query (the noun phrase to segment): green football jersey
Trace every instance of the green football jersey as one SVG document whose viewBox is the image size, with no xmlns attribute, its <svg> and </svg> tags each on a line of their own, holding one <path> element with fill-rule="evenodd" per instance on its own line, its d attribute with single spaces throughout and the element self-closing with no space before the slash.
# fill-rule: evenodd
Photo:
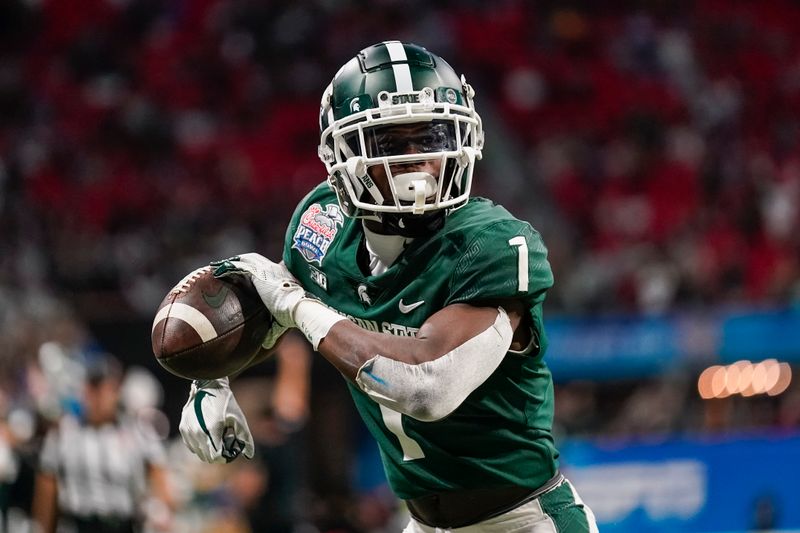
<svg viewBox="0 0 800 533">
<path fill-rule="evenodd" d="M 287 230 L 283 261 L 304 287 L 319 299 L 365 329 L 397 335 L 415 336 L 423 322 L 437 311 L 452 303 L 475 303 L 502 298 L 518 298 L 527 304 L 537 332 L 541 350 L 531 355 L 508 354 L 495 372 L 446 418 L 433 422 L 422 422 L 377 404 L 352 383 L 347 382 L 359 413 L 379 445 L 384 468 L 391 487 L 400 498 L 406 499 L 448 490 L 509 485 L 538 488 L 556 473 L 558 456 L 551 433 L 553 413 L 553 388 L 551 374 L 541 359 L 548 345 L 542 326 L 542 301 L 553 280 L 542 239 L 532 227 L 486 199 L 474 198 L 447 217 L 444 227 L 431 237 L 412 241 L 386 273 L 375 276 L 363 274 L 356 261 L 364 240 L 361 220 L 343 217 L 334 194 L 323 184 L 311 192 L 299 205 Z"/>
</svg>

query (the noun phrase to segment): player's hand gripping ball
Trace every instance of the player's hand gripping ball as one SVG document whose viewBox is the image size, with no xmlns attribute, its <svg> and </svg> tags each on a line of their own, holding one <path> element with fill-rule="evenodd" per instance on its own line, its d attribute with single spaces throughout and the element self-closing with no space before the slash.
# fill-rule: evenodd
<svg viewBox="0 0 800 533">
<path fill-rule="evenodd" d="M 207 266 L 191 272 L 168 293 L 158 308 L 152 327 L 151 338 L 154 355 L 162 366 L 174 374 L 189 379 L 216 379 L 231 375 L 245 367 L 259 351 L 274 321 L 250 280 L 242 276 L 220 279 L 213 277 L 213 267 Z"/>
</svg>

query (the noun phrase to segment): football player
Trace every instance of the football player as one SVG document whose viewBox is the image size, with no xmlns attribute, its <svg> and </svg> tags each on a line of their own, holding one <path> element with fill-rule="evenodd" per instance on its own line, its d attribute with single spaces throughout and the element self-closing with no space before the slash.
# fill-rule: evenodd
<svg viewBox="0 0 800 533">
<path fill-rule="evenodd" d="M 281 264 L 252 253 L 218 263 L 215 276 L 249 276 L 277 322 L 264 346 L 268 351 L 287 328 L 299 328 L 318 352 L 343 374 L 360 415 L 379 445 L 385 472 L 395 494 L 405 501 L 412 517 L 405 531 L 413 533 L 455 529 L 472 532 L 596 532 L 594 516 L 558 469 L 558 454 L 552 437 L 553 389 L 551 375 L 543 359 L 548 344 L 542 321 L 542 304 L 553 280 L 541 236 L 528 224 L 485 198 L 470 197 L 474 166 L 483 151 L 484 131 L 473 101 L 474 90 L 445 60 L 414 44 L 392 41 L 367 47 L 338 71 L 321 98 L 319 155 L 328 170 L 328 179 L 302 199 L 289 225 Z M 248 427 L 225 380 L 195 382 L 182 417 L 181 432 L 189 448 L 206 461 L 215 462 L 253 453 Z"/>
</svg>

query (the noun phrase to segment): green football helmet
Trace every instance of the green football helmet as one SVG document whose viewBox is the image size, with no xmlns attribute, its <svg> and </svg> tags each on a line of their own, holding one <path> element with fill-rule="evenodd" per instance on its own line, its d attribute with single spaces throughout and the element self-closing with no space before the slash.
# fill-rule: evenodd
<svg viewBox="0 0 800 533">
<path fill-rule="evenodd" d="M 338 71 L 322 96 L 320 115 L 321 138 L 318 153 L 328 172 L 328 183 L 336 193 L 342 211 L 348 216 L 378 220 L 392 233 L 414 236 L 438 229 L 449 211 L 465 205 L 469 197 L 475 160 L 481 158 L 484 138 L 481 120 L 473 104 L 474 89 L 446 61 L 418 45 L 388 40 L 365 48 Z M 381 165 L 388 179 L 392 197 L 386 199 L 370 174 L 370 168 Z M 440 160 L 438 177 L 425 172 L 403 170 L 430 160 Z"/>
</svg>

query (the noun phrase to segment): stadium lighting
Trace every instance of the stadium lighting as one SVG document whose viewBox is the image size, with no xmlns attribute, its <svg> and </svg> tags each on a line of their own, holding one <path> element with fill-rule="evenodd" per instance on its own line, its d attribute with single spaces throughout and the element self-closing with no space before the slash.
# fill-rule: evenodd
<svg viewBox="0 0 800 533">
<path fill-rule="evenodd" d="M 747 360 L 738 361 L 726 366 L 716 365 L 708 367 L 699 375 L 697 387 L 700 397 L 704 399 L 718 399 L 738 394 L 744 397 L 765 394 L 772 396 L 776 396 L 782 393 L 789 387 L 792 377 L 791 366 L 785 362 L 779 362 L 775 359 L 767 359 L 754 364 Z"/>
</svg>

